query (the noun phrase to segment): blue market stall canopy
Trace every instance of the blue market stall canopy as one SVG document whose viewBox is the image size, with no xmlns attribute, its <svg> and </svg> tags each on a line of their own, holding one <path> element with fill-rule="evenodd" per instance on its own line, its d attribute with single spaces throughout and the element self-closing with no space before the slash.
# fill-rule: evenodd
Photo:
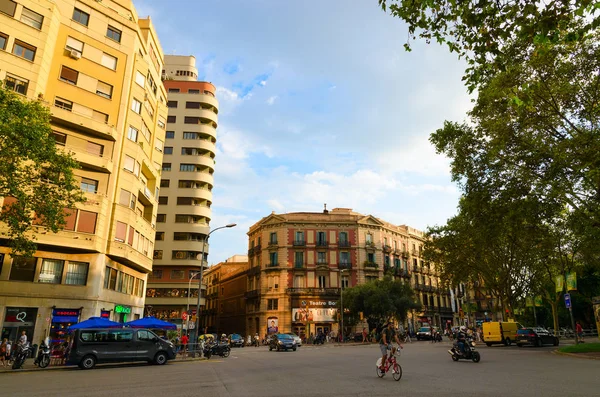
<svg viewBox="0 0 600 397">
<path fill-rule="evenodd" d="M 124 325 L 134 328 L 162 329 L 163 330 L 175 330 L 177 329 L 176 325 L 165 321 L 160 320 L 152 316 L 147 317 L 129 322 Z"/>
<path fill-rule="evenodd" d="M 73 325 L 68 328 L 68 330 L 82 329 L 93 328 L 114 328 L 123 327 L 123 324 L 109 320 L 105 318 L 99 317 L 90 317 L 89 319 Z"/>
</svg>

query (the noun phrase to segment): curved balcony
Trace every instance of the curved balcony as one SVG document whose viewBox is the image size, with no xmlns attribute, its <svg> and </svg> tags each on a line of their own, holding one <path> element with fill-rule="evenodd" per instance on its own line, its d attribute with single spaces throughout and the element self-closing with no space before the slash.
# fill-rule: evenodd
<svg viewBox="0 0 600 397">
<path fill-rule="evenodd" d="M 186 148 L 199 149 L 208 151 L 214 154 L 216 153 L 216 144 L 210 140 L 204 139 L 190 139 L 181 141 L 182 146 Z M 195 155 L 182 155 L 182 159 L 189 157 L 202 157 Z"/>
<path fill-rule="evenodd" d="M 149 257 L 138 251 L 125 243 L 111 241 L 108 245 L 107 255 L 119 262 L 124 262 L 137 270 L 148 272 L 150 272 L 152 268 L 152 258 Z"/>
<path fill-rule="evenodd" d="M 196 251 L 201 252 L 203 244 L 201 240 L 174 240 L 176 241 L 171 241 L 166 244 L 159 244 L 163 247 L 169 249 L 173 251 Z M 209 252 L 209 244 L 207 243 L 205 247 L 205 252 Z M 156 248 L 160 248 L 158 243 L 163 243 L 159 240 L 156 245 Z M 175 260 L 170 260 L 170 256 L 167 261 L 173 261 Z M 197 265 L 199 266 L 200 262 L 198 261 Z M 180 262 L 178 260 L 174 262 Z"/>
<path fill-rule="evenodd" d="M 216 97 L 208 94 L 205 94 L 201 93 L 203 94 L 198 94 L 198 101 L 204 104 L 207 104 L 213 106 L 218 109 L 219 109 L 219 103 Z"/>
<path fill-rule="evenodd" d="M 196 165 L 208 167 L 214 171 L 215 164 L 215 160 L 213 158 L 206 156 L 186 156 L 185 158 L 188 164 L 194 164 Z"/>
<path fill-rule="evenodd" d="M 185 124 L 185 131 L 193 132 L 197 132 L 212 137 L 215 141 L 217 138 L 217 133 L 216 128 L 211 125 L 207 124 Z M 183 142 L 194 142 L 194 139 L 184 139 Z"/>
<path fill-rule="evenodd" d="M 207 189 L 197 188 L 193 189 L 186 189 L 185 192 L 186 196 L 201 199 L 207 200 L 212 202 L 213 197 L 212 192 Z"/>
<path fill-rule="evenodd" d="M 176 211 L 178 215 L 182 215 L 201 216 L 210 219 L 211 215 L 211 209 L 205 205 L 197 204 L 198 205 L 190 204 L 189 205 L 183 204 L 178 204 Z M 174 222 L 179 225 L 180 223 L 187 224 L 191 222 Z"/>
<path fill-rule="evenodd" d="M 177 232 L 198 233 L 202 233 L 207 234 L 209 231 L 209 226 L 205 223 L 186 223 L 180 222 L 182 223 L 176 223 L 176 228 Z M 158 224 L 158 229 L 164 230 L 165 226 L 161 223 Z M 210 220 L 210 218 L 207 219 Z"/>
</svg>

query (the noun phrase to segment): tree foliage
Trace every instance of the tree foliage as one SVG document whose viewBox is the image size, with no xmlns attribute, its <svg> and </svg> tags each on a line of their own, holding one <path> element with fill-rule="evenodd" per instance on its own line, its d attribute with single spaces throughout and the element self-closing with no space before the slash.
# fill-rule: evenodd
<svg viewBox="0 0 600 397">
<path fill-rule="evenodd" d="M 544 42 L 557 44 L 577 41 L 600 26 L 600 2 L 592 0 L 479 0 L 475 1 L 443 0 L 377 0 L 382 9 L 403 20 L 408 26 L 408 39 L 405 45 L 406 50 L 411 50 L 410 41 L 419 37 L 428 43 L 432 41 L 447 45 L 450 51 L 456 53 L 467 60 L 469 66 L 466 72 L 465 78 L 471 92 L 488 76 L 504 70 L 506 61 L 510 59 L 510 54 L 506 50 L 516 42 L 527 42 L 531 47 Z"/>
<path fill-rule="evenodd" d="M 393 280 L 390 276 L 386 276 L 381 280 L 377 280 L 349 288 L 343 290 L 343 298 L 344 308 L 348 310 L 353 314 L 362 312 L 365 318 L 374 323 L 381 323 L 393 318 L 399 321 L 405 321 L 408 311 L 414 309 L 420 309 L 420 304 L 416 301 L 414 292 L 408 284 L 404 284 L 399 280 Z"/>
<path fill-rule="evenodd" d="M 0 197 L 15 197 L 15 202 L 5 205 L 0 214 L 0 221 L 7 225 L 9 244 L 16 255 L 32 255 L 36 248 L 35 237 L 31 232 L 33 222 L 47 228 L 53 232 L 58 232 L 65 224 L 64 208 L 72 208 L 75 203 L 83 201 L 83 196 L 72 171 L 79 165 L 71 156 L 57 149 L 50 125 L 50 112 L 41 101 L 28 101 L 6 89 L 0 83 Z"/>
</svg>

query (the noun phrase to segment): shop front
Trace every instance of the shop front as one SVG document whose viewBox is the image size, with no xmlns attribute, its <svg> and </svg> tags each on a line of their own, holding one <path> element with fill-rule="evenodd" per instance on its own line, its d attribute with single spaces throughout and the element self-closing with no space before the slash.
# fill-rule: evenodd
<svg viewBox="0 0 600 397">
<path fill-rule="evenodd" d="M 292 299 L 292 331 L 304 339 L 304 338 L 320 334 L 328 335 L 332 331 L 337 330 L 338 315 L 337 302 L 337 297 L 330 299 L 317 299 L 313 298 L 299 299 Z"/>
<path fill-rule="evenodd" d="M 125 323 L 129 321 L 135 320 L 136 319 L 132 317 L 132 308 L 131 306 L 121 305 L 115 305 L 114 308 L 114 321 L 122 323 Z"/>
<path fill-rule="evenodd" d="M 32 341 L 37 318 L 38 310 L 37 308 L 22 307 L 7 307 L 5 310 L 1 336 L 2 340 L 6 338 L 11 341 L 16 342 L 23 331 L 26 331 L 26 334 L 29 341 Z"/>
<path fill-rule="evenodd" d="M 80 322 L 81 309 L 58 309 L 54 308 L 52 311 L 51 324 L 49 336 L 51 345 L 63 344 L 66 340 L 66 337 L 68 333 L 68 327 L 79 322 Z"/>
</svg>

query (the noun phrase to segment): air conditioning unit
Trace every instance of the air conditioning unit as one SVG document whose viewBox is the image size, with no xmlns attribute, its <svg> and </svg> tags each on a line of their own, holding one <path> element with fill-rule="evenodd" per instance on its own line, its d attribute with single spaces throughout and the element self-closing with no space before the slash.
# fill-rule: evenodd
<svg viewBox="0 0 600 397">
<path fill-rule="evenodd" d="M 69 55 L 71 58 L 76 59 L 80 59 L 81 57 L 81 53 L 79 51 L 75 50 L 70 50 Z"/>
</svg>

